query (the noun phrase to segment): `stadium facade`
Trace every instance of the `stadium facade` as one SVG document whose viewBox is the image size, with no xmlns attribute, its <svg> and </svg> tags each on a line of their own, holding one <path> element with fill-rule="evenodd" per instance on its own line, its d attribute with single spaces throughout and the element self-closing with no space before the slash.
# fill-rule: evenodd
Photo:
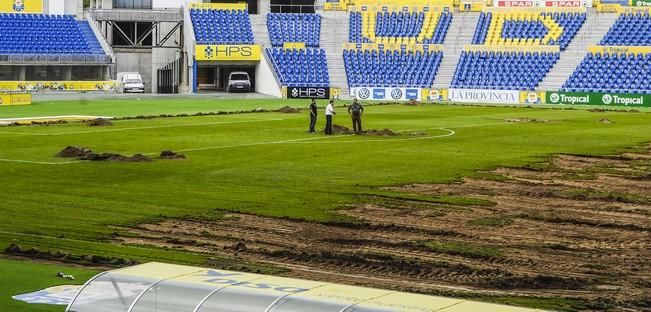
<svg viewBox="0 0 651 312">
<path fill-rule="evenodd" d="M 500 103 L 604 104 L 651 106 L 651 35 L 651 13 L 648 2 L 620 0 L 488 1 L 462 0 L 389 1 L 373 0 L 282 1 L 268 0 L 210 3 L 182 0 L 91 0 L 88 8 L 83 8 L 83 0 L 8 1 L 1 7 L 0 24 L 4 31 L 0 38 L 0 89 L 38 89 L 113 90 L 112 81 L 118 72 L 140 72 L 149 93 L 199 93 L 250 89 L 233 81 L 232 72 L 247 72 L 251 90 L 278 97 L 301 98 L 354 97 L 365 100 L 401 101 L 408 100 Z"/>
</svg>

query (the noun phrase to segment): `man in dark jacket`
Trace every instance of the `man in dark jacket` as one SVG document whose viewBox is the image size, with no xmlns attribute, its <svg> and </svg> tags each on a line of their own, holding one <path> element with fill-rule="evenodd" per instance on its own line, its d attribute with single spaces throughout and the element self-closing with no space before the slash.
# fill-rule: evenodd
<svg viewBox="0 0 651 312">
<path fill-rule="evenodd" d="M 312 99 L 311 103 L 309 107 L 310 117 L 310 123 L 309 132 L 314 134 L 315 132 L 316 134 L 315 127 L 317 119 L 317 115 L 318 107 L 317 109 L 316 99 Z"/>
<path fill-rule="evenodd" d="M 352 119 L 353 127 L 353 132 L 358 133 L 362 132 L 362 125 L 361 118 L 364 111 L 364 109 L 362 105 L 356 100 L 355 98 L 352 105 L 348 107 L 348 113 L 351 115 Z"/>
</svg>

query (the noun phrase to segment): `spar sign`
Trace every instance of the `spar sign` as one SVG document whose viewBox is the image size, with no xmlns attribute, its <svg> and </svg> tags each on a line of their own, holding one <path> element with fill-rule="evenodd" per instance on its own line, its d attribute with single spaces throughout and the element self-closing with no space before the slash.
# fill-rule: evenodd
<svg viewBox="0 0 651 312">
<path fill-rule="evenodd" d="M 510 104 L 519 104 L 520 96 L 520 91 L 498 90 L 487 90 L 465 89 L 449 89 L 448 94 L 448 100 L 452 102 L 465 103 L 487 103 Z"/>
<path fill-rule="evenodd" d="M 651 95 L 635 94 L 605 93 L 587 92 L 546 92 L 546 104 L 553 104 L 576 105 L 599 105 L 622 106 L 651 107 Z"/>
</svg>

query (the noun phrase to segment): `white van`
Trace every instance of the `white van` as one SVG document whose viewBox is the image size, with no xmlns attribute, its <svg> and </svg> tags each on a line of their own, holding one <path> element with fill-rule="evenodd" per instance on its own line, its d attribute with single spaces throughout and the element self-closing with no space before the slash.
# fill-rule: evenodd
<svg viewBox="0 0 651 312">
<path fill-rule="evenodd" d="M 118 91 L 122 93 L 145 93 L 145 88 L 144 83 L 140 74 L 136 72 L 122 72 L 117 74 L 117 79 Z"/>
<path fill-rule="evenodd" d="M 227 88 L 227 92 L 241 91 L 242 92 L 251 92 L 251 83 L 249 75 L 247 72 L 232 72 L 229 76 L 228 84 Z"/>
</svg>

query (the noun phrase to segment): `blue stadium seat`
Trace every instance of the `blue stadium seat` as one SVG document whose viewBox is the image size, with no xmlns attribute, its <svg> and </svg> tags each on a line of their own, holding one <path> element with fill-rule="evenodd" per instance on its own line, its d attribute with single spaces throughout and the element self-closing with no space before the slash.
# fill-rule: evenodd
<svg viewBox="0 0 651 312">
<path fill-rule="evenodd" d="M 473 36 L 472 44 L 481 44 L 500 45 L 505 44 L 536 45 L 540 44 L 547 45 L 559 45 L 561 50 L 565 50 L 578 31 L 586 21 L 587 13 L 571 12 L 560 12 L 522 13 L 517 12 L 502 12 L 498 13 L 490 12 L 482 12 L 481 14 Z"/>
<path fill-rule="evenodd" d="M 326 50 L 318 48 L 294 49 L 272 48 L 267 48 L 266 52 L 269 57 L 282 85 L 288 86 L 307 87 L 330 87 L 330 82 L 325 51 Z"/>
<path fill-rule="evenodd" d="M 191 9 L 190 12 L 197 44 L 254 44 L 254 39 L 248 12 L 244 10 L 203 9 Z"/>
<path fill-rule="evenodd" d="M 563 87 L 565 91 L 608 92 L 633 93 L 642 93 L 651 94 L 651 53 L 643 54 L 641 53 L 637 54 L 631 53 L 613 54 L 589 53 L 565 83 Z"/>
<path fill-rule="evenodd" d="M 644 12 L 640 12 L 621 14 L 615 23 L 609 30 L 605 37 L 601 40 L 601 45 L 612 46 L 647 46 L 651 45 L 651 16 L 648 11 Z"/>
<path fill-rule="evenodd" d="M 392 11 L 390 12 L 350 12 L 349 38 L 349 42 L 356 43 L 383 43 L 391 40 L 395 40 L 400 43 L 438 44 L 442 44 L 444 40 L 452 20 L 452 13 L 448 12 L 429 12 L 421 11 L 401 12 Z M 375 24 L 373 29 L 371 19 Z M 369 14 L 375 14 L 375 16 L 369 16 Z"/>
<path fill-rule="evenodd" d="M 278 47 L 282 46 L 284 42 L 305 42 L 307 47 L 318 47 L 320 39 L 321 16 L 317 14 L 280 13 L 271 13 L 267 15 L 267 26 L 271 43 L 274 47 Z"/>
<path fill-rule="evenodd" d="M 72 15 L 19 14 L 7 13 L 0 13 L 0 54 L 105 54 L 87 21 L 76 21 Z"/>
<path fill-rule="evenodd" d="M 346 49 L 344 52 L 344 61 L 349 87 L 419 87 L 424 88 L 431 87 L 440 64 L 442 57 L 442 52 L 438 51 L 429 51 L 381 50 L 368 50 Z"/>
<path fill-rule="evenodd" d="M 488 52 L 462 51 L 461 57 L 456 69 L 451 86 L 453 88 L 491 89 L 504 90 L 534 90 L 558 60 L 561 54 L 557 52 L 508 52 L 494 51 Z"/>
</svg>

